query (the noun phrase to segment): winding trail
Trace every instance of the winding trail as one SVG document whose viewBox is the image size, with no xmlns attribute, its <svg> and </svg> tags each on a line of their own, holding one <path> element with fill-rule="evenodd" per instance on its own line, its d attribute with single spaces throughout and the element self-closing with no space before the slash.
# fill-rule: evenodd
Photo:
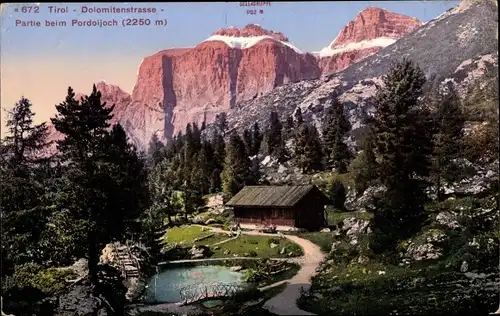
<svg viewBox="0 0 500 316">
<path fill-rule="evenodd" d="M 316 270 L 319 265 L 325 258 L 319 247 L 310 241 L 296 236 L 283 234 L 284 237 L 297 244 L 303 248 L 304 255 L 292 261 L 294 261 L 300 264 L 301 268 L 295 276 L 288 280 L 277 282 L 281 284 L 287 282 L 287 286 L 282 292 L 265 302 L 263 307 L 272 313 L 279 315 L 315 315 L 315 314 L 299 309 L 296 302 L 301 297 L 301 289 L 308 290 L 311 285 L 311 277 L 316 274 Z M 276 237 L 276 234 L 272 234 L 253 231 L 242 231 L 241 234 L 252 235 L 269 236 Z M 228 233 L 228 231 L 218 228 L 204 226 L 215 232 L 222 233 Z M 277 285 L 279 284 L 273 284 L 265 288 Z"/>
</svg>

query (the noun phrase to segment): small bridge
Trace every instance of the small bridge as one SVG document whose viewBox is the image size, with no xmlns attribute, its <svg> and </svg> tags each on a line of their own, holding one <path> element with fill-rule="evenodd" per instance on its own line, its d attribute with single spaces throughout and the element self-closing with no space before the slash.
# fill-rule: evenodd
<svg viewBox="0 0 500 316">
<path fill-rule="evenodd" d="M 116 254 L 121 265 L 122 274 L 124 278 L 135 278 L 139 277 L 140 266 L 139 262 L 133 254 L 128 243 L 124 245 L 118 245 L 112 244 L 113 249 Z"/>
<path fill-rule="evenodd" d="M 206 299 L 211 298 L 216 298 L 229 297 L 233 296 L 238 293 L 243 291 L 247 288 L 237 283 L 215 282 L 205 282 L 203 283 L 195 284 L 184 287 L 180 289 L 181 303 L 179 304 L 184 305 L 189 304 Z"/>
</svg>

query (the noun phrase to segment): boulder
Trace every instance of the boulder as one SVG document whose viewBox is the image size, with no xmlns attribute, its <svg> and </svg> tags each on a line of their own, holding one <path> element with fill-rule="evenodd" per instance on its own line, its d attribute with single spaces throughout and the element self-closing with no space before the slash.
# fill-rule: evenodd
<svg viewBox="0 0 500 316">
<path fill-rule="evenodd" d="M 451 212 L 441 212 L 436 216 L 436 220 L 438 223 L 451 229 L 458 229 L 462 228 L 458 221 L 458 216 L 455 214 Z"/>
<path fill-rule="evenodd" d="M 354 217 L 349 217 L 345 219 L 344 218 L 343 223 L 342 230 L 345 231 L 346 235 L 351 238 L 367 232 L 369 222 L 370 221 L 361 219 Z"/>
<path fill-rule="evenodd" d="M 431 229 L 416 237 L 412 240 L 410 240 L 407 248 L 404 257 L 417 261 L 432 259 L 436 259 L 440 258 L 442 254 L 442 250 L 440 244 L 446 239 L 446 235 L 441 231 L 437 229 Z"/>
<path fill-rule="evenodd" d="M 56 316 L 92 316 L 97 314 L 100 310 L 104 308 L 102 301 L 98 297 L 94 297 L 91 290 L 90 286 L 86 285 L 75 285 L 69 292 L 60 296 L 59 299 L 58 305 L 54 314 Z"/>
<path fill-rule="evenodd" d="M 468 263 L 465 261 L 463 261 L 461 265 L 460 270 L 463 274 L 464 273 L 468 272 Z"/>
<path fill-rule="evenodd" d="M 382 185 L 377 185 L 379 186 L 372 186 L 366 189 L 363 193 L 361 197 L 360 197 L 352 203 L 351 207 L 357 209 L 361 210 L 365 210 L 373 207 L 374 205 L 373 204 L 376 198 L 380 198 L 386 191 L 386 187 Z"/>
<path fill-rule="evenodd" d="M 205 246 L 197 246 L 193 245 L 193 247 L 188 251 L 188 255 L 189 255 L 191 259 L 201 259 L 207 256 L 209 251 L 209 248 Z"/>
<path fill-rule="evenodd" d="M 72 286 L 64 293 L 56 297 L 52 297 L 53 316 L 92 316 L 96 315 L 101 316 L 119 314 L 125 314 L 123 308 L 125 304 L 125 294 L 126 290 L 119 275 L 119 271 L 108 265 L 100 265 L 99 276 L 102 281 L 101 286 L 105 288 L 106 297 L 101 296 L 94 296 L 92 288 L 86 279 Z M 113 309 L 115 313 L 112 313 Z"/>
</svg>

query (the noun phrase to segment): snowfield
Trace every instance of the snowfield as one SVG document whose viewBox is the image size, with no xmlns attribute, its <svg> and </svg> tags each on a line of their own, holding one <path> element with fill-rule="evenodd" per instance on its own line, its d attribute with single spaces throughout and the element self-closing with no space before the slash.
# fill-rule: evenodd
<svg viewBox="0 0 500 316">
<path fill-rule="evenodd" d="M 293 45 L 288 42 L 281 41 L 277 40 L 271 36 L 267 35 L 262 36 L 242 37 L 237 37 L 222 35 L 212 35 L 203 42 L 212 41 L 221 41 L 225 43 L 231 48 L 246 49 L 251 47 L 255 45 L 259 42 L 266 39 L 270 39 L 280 43 L 293 49 L 296 53 L 303 54 L 303 52 Z"/>
<path fill-rule="evenodd" d="M 321 57 L 327 57 L 335 55 L 341 53 L 350 51 L 359 50 L 375 47 L 380 47 L 384 48 L 392 44 L 397 41 L 397 39 L 386 37 L 379 37 L 381 38 L 376 38 L 372 40 L 367 40 L 354 43 L 349 43 L 331 48 L 335 40 L 328 46 L 316 53 Z"/>
</svg>

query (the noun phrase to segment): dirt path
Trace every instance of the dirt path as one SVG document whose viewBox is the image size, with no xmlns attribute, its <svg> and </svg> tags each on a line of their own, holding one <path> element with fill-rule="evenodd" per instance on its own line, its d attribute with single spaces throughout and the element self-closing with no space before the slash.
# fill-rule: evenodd
<svg viewBox="0 0 500 316">
<path fill-rule="evenodd" d="M 319 247 L 313 243 L 297 236 L 289 235 L 282 236 L 301 246 L 304 252 L 303 256 L 294 260 L 301 265 L 301 268 L 293 278 L 280 282 L 288 282 L 287 286 L 284 291 L 275 296 L 266 302 L 262 307 L 273 313 L 279 315 L 313 315 L 315 314 L 298 309 L 296 302 L 301 295 L 301 288 L 308 290 L 311 285 L 311 277 L 315 275 L 317 267 L 325 258 Z M 276 234 L 271 234 L 254 231 L 242 231 L 242 234 L 250 235 L 271 236 L 276 237 Z M 212 231 L 222 233 L 229 233 L 219 228 L 209 227 Z"/>
</svg>

